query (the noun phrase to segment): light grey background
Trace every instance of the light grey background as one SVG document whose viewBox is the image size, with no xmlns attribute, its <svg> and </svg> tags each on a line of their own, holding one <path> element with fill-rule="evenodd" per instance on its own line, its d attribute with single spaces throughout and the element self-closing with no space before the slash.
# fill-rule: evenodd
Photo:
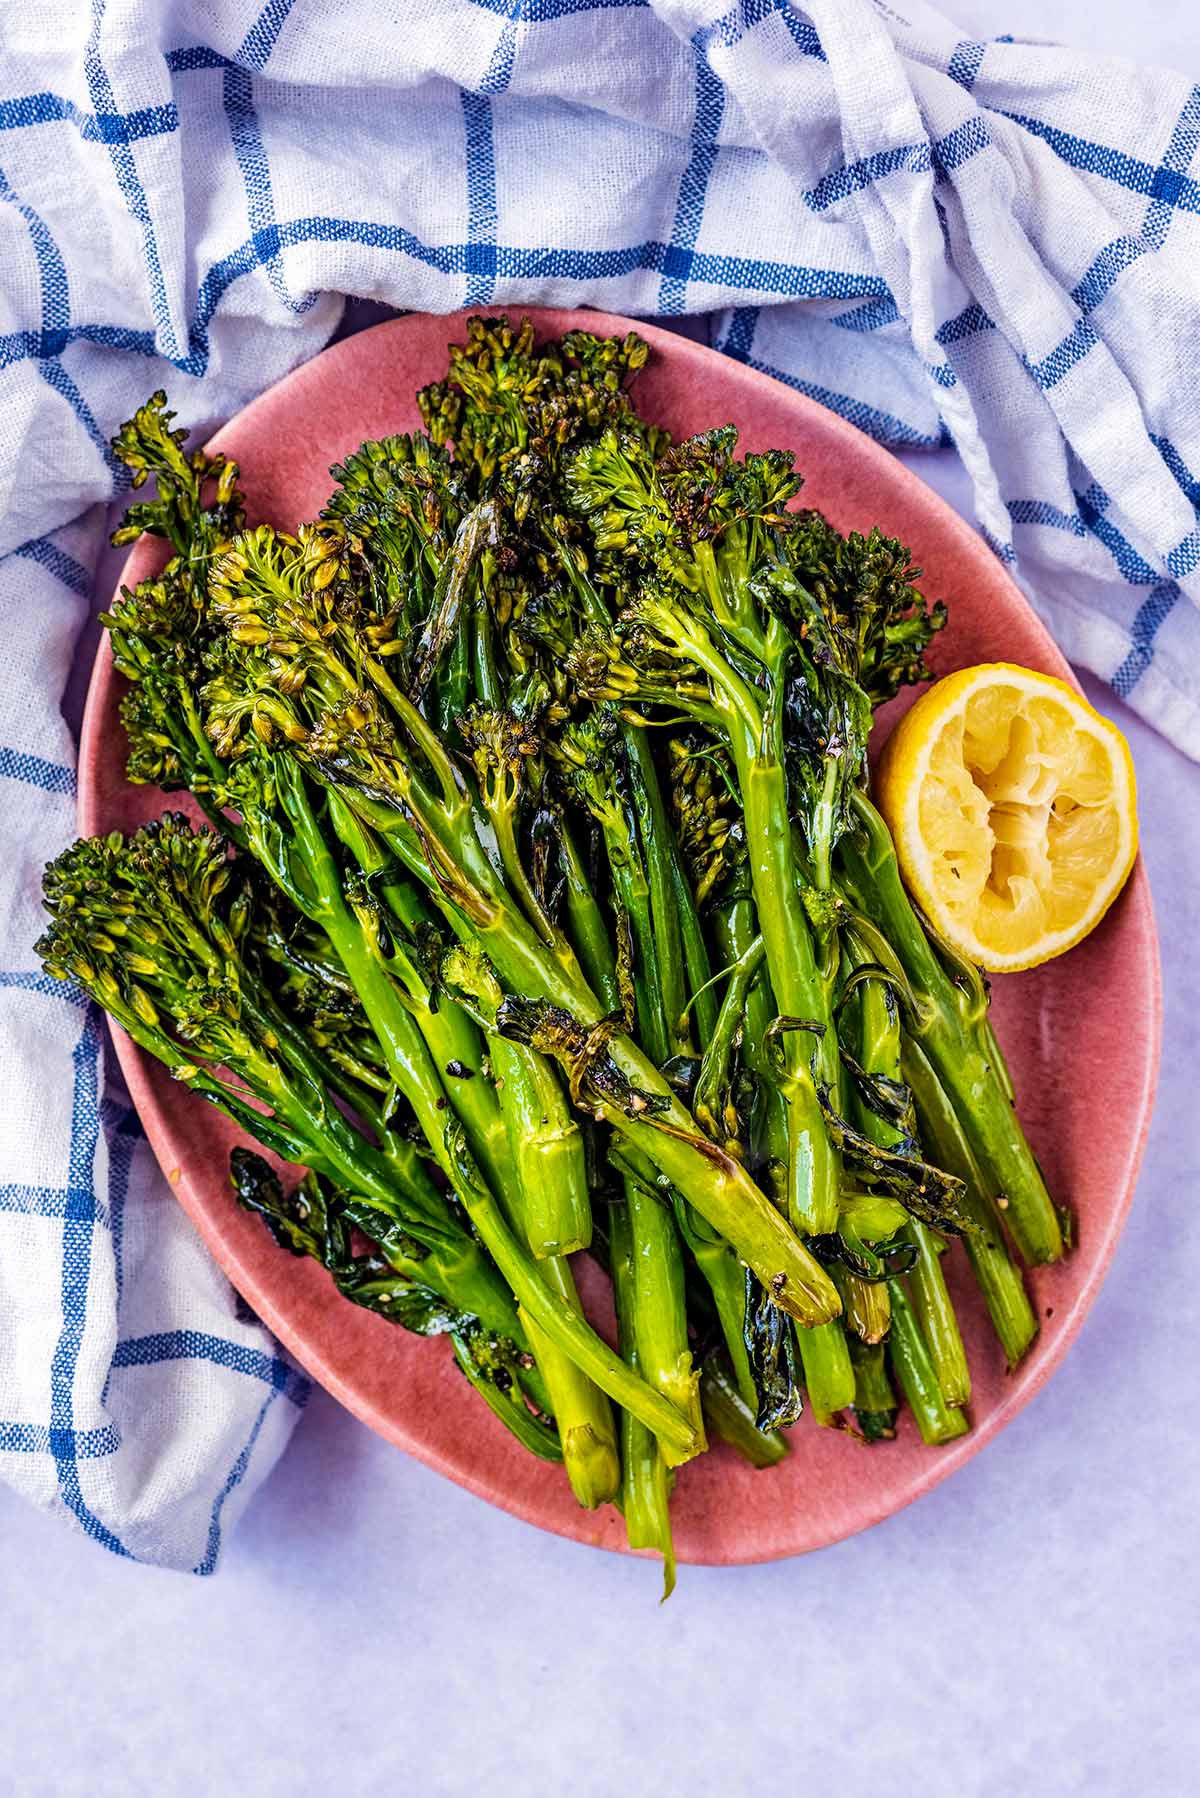
<svg viewBox="0 0 1200 1798">
<path fill-rule="evenodd" d="M 915 1507 L 862 1537 L 803 1560 L 743 1570 L 684 1569 L 676 1597 L 660 1608 L 654 1569 L 547 1537 L 491 1509 L 389 1448 L 319 1392 L 286 1457 L 231 1541 L 218 1577 L 206 1582 L 120 1563 L 0 1491 L 0 1793 L 19 1798 L 220 1798 L 236 1792 L 267 1798 L 396 1790 L 428 1798 L 588 1798 L 802 1792 L 852 1798 L 1178 1795 L 1197 1789 L 1196 1501 L 1200 1467 L 1194 1388 L 1200 1345 L 1200 1168 L 1195 1097 L 1200 1028 L 1200 773 L 1091 685 L 1089 692 L 1130 734 L 1140 778 L 1143 838 L 1162 934 L 1167 1026 L 1159 1103 L 1135 1208 L 1110 1276 L 1072 1355 L 1049 1387 L 984 1455 Z M 1133 16 L 1116 0 L 962 0 L 950 9 L 970 32 L 1049 36 L 1177 65 L 1200 75 L 1200 27 L 1193 0 L 1156 0 Z M 965 509 L 964 474 L 952 454 L 909 458 L 920 473 Z"/>
</svg>

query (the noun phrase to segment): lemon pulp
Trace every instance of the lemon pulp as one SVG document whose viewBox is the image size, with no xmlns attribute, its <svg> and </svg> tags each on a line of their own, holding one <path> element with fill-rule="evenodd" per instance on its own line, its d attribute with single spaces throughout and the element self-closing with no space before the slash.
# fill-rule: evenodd
<svg viewBox="0 0 1200 1798">
<path fill-rule="evenodd" d="M 902 720 L 886 749 L 878 783 L 881 808 L 892 829 L 905 878 L 937 929 L 988 969 L 1028 967 L 1064 951 L 1095 925 L 1121 888 L 1137 851 L 1134 782 L 1128 748 L 1120 732 L 1061 681 L 1007 664 L 987 664 L 950 677 L 931 688 Z"/>
</svg>

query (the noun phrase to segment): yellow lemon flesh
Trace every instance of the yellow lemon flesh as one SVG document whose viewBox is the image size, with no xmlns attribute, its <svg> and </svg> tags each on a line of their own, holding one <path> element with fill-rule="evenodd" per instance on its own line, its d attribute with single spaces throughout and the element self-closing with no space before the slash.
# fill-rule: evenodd
<svg viewBox="0 0 1200 1798">
<path fill-rule="evenodd" d="M 982 968 L 996 972 L 1030 968 L 1068 950 L 1094 928 L 1119 893 L 1133 865 L 1137 848 L 1136 794 L 1133 762 L 1124 736 L 1073 689 L 1055 678 L 1010 663 L 971 667 L 935 683 L 902 718 L 885 747 L 876 780 L 876 799 L 894 838 L 904 881 L 934 927 Z"/>
</svg>

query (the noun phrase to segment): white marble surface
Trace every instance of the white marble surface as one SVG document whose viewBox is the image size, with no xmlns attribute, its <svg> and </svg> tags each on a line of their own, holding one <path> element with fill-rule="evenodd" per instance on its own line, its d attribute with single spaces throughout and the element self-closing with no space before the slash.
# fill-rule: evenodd
<svg viewBox="0 0 1200 1798">
<path fill-rule="evenodd" d="M 0 1791 L 22 1798 L 213 1798 L 246 1790 L 261 1798 L 397 1789 L 430 1798 L 687 1793 L 702 1798 L 761 1791 L 966 1798 L 1035 1793 L 1111 1798 L 1193 1791 L 1199 1747 L 1194 1504 L 1200 1461 L 1191 1386 L 1200 1351 L 1200 1157 L 1194 1093 L 1200 1026 L 1200 772 L 1091 688 L 1131 735 L 1141 786 L 1143 841 L 1158 908 L 1167 999 L 1160 1098 L 1136 1203 L 1110 1276 L 1072 1354 L 1053 1382 L 989 1450 L 920 1504 L 862 1537 L 801 1561 L 737 1570 L 684 1569 L 677 1597 L 660 1609 L 652 1569 L 545 1536 L 482 1504 L 386 1446 L 320 1393 L 284 1461 L 229 1544 L 222 1572 L 205 1582 L 120 1563 L 0 1492 Z M 973 32 L 1052 36 L 1115 50 L 1125 47 L 1200 72 L 1200 29 L 1191 0 L 1159 0 L 1134 21 L 1114 0 L 963 0 L 956 15 Z M 960 504 L 962 472 L 948 456 L 913 464 Z"/>
</svg>

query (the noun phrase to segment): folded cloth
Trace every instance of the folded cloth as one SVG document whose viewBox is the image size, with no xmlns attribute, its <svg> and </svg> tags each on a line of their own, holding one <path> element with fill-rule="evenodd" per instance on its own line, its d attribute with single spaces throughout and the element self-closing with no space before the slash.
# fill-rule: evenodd
<svg viewBox="0 0 1200 1798">
<path fill-rule="evenodd" d="M 716 347 L 790 383 L 893 446 L 955 445 L 971 476 L 981 530 L 1026 586 L 1063 646 L 1192 755 L 1200 755 L 1200 418 L 1197 372 L 1200 93 L 1180 76 L 1040 44 L 973 40 L 918 0 L 715 0 L 343 0 L 335 9 L 311 0 L 61 0 L 51 29 L 13 28 L 0 52 L 0 592 L 8 662 L 0 699 L 0 844 L 9 872 L 0 919 L 0 1474 L 119 1553 L 201 1571 L 215 1564 L 221 1533 L 281 1451 L 306 1389 L 213 1269 L 162 1182 L 104 1058 L 101 1024 L 79 997 L 36 971 L 39 864 L 73 833 L 73 749 L 59 706 L 98 551 L 100 506 L 121 488 L 107 438 L 150 388 L 165 386 L 183 421 L 200 428 L 229 413 L 329 340 L 348 294 L 415 309 L 586 303 L 641 314 L 706 313 Z"/>
</svg>

